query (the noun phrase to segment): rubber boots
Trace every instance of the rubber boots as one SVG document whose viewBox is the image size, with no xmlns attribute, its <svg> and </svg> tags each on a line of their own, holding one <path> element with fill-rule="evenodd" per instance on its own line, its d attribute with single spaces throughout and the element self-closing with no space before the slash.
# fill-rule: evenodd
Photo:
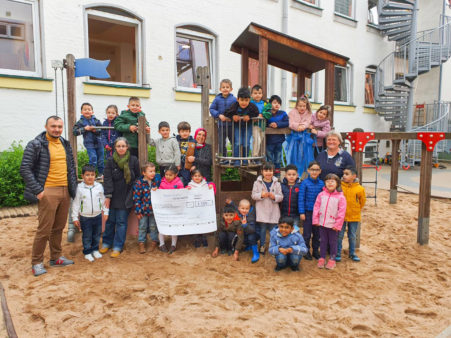
<svg viewBox="0 0 451 338">
<path fill-rule="evenodd" d="M 252 263 L 256 263 L 259 260 L 260 256 L 258 249 L 258 248 L 257 244 L 253 245 L 251 247 L 253 254 L 253 256 L 251 260 Z"/>
</svg>

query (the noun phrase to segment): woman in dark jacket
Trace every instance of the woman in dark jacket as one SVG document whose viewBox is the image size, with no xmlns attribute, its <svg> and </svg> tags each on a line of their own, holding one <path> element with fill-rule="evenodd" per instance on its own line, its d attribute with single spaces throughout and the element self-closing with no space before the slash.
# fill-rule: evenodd
<svg viewBox="0 0 451 338">
<path fill-rule="evenodd" d="M 129 212 L 133 205 L 132 196 L 132 188 L 135 181 L 140 175 L 139 163 L 137 158 L 130 154 L 128 141 L 123 137 L 118 137 L 114 144 L 114 155 L 107 160 L 104 173 L 104 182 L 105 206 L 110 209 L 103 236 L 102 248 L 100 250 L 101 253 L 105 253 L 112 247 L 111 257 L 118 257 L 122 250 L 125 242 L 127 230 L 127 220 Z"/>
<path fill-rule="evenodd" d="M 195 131 L 194 137 L 196 141 L 196 147 L 194 156 L 189 156 L 188 161 L 194 164 L 191 170 L 199 169 L 202 175 L 206 179 L 207 183 L 212 181 L 211 171 L 212 161 L 212 150 L 211 145 L 205 143 L 207 135 L 207 131 L 203 128 L 200 128 Z"/>
</svg>

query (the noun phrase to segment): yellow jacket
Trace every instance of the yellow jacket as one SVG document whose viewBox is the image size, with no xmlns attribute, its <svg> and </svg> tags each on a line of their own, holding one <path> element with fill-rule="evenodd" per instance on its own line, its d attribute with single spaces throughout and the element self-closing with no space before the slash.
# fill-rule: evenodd
<svg viewBox="0 0 451 338">
<path fill-rule="evenodd" d="M 366 197 L 364 188 L 357 182 L 350 183 L 346 183 L 342 181 L 341 184 L 342 190 L 347 202 L 347 205 L 345 217 L 345 221 L 350 222 L 361 222 L 361 210 L 364 206 L 366 201 Z"/>
</svg>

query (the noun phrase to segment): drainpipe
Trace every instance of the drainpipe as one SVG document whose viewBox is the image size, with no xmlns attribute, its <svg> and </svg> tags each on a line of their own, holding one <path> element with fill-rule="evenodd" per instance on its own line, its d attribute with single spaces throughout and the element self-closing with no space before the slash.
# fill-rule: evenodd
<svg viewBox="0 0 451 338">
<path fill-rule="evenodd" d="M 439 80 L 438 97 L 439 107 L 441 107 L 440 103 L 441 101 L 442 93 L 441 95 L 442 87 L 442 82 L 443 68 L 443 64 L 440 59 L 440 65 Z M 445 1 L 441 1 L 443 2 L 442 7 L 442 16 L 440 21 L 440 26 L 443 26 L 445 23 L 445 7 L 446 9 Z M 441 37 L 442 41 L 440 41 L 441 45 L 443 45 L 444 36 Z M 441 111 L 440 114 L 439 116 L 441 116 Z"/>
<path fill-rule="evenodd" d="M 282 3 L 282 33 L 287 34 L 288 32 L 288 1 L 290 0 L 283 0 Z M 287 71 L 283 70 L 282 69 L 281 86 L 281 95 L 283 102 L 287 102 Z M 288 107 L 287 103 L 285 106 Z"/>
<path fill-rule="evenodd" d="M 417 20 L 418 0 L 414 2 L 414 7 L 412 13 L 412 23 L 410 35 L 409 53 L 408 62 L 409 73 L 413 73 L 414 66 L 415 60 L 416 48 L 417 40 L 416 42 L 417 26 Z M 410 88 L 408 98 L 406 131 L 410 131 L 412 129 L 413 119 L 413 100 L 414 92 L 413 88 Z"/>
</svg>

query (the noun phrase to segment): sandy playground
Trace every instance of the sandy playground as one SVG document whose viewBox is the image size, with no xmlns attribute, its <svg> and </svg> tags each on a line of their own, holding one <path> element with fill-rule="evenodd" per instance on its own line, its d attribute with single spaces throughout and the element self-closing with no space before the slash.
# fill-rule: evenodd
<svg viewBox="0 0 451 338">
<path fill-rule="evenodd" d="M 30 265 L 31 244 L 37 222 L 35 217 L 0 220 L 0 279 L 5 288 L 9 307 L 19 337 L 72 337 L 203 336 L 311 336 L 332 337 L 355 336 L 398 336 L 433 337 L 451 325 L 451 200 L 433 200 L 431 206 L 430 246 L 419 247 L 416 242 L 417 195 L 399 194 L 398 205 L 388 205 L 388 192 L 380 191 L 377 208 L 370 199 L 364 213 L 361 248 L 359 254 L 363 262 L 357 263 L 344 259 L 334 271 L 318 270 L 314 261 L 301 261 L 301 272 L 284 271 L 277 273 L 273 271 L 274 259 L 266 254 L 257 264 L 251 265 L 249 253 L 242 253 L 240 262 L 234 262 L 229 256 L 210 257 L 211 249 L 195 249 L 186 241 L 181 240 L 178 251 L 171 256 L 157 252 L 139 255 L 135 238 L 128 239 L 126 251 L 116 260 L 107 256 L 91 264 L 83 259 L 80 236 L 74 244 L 64 242 L 64 254 L 75 261 L 75 265 L 65 268 L 49 268 L 47 274 L 37 278 L 31 274 Z"/>
</svg>

